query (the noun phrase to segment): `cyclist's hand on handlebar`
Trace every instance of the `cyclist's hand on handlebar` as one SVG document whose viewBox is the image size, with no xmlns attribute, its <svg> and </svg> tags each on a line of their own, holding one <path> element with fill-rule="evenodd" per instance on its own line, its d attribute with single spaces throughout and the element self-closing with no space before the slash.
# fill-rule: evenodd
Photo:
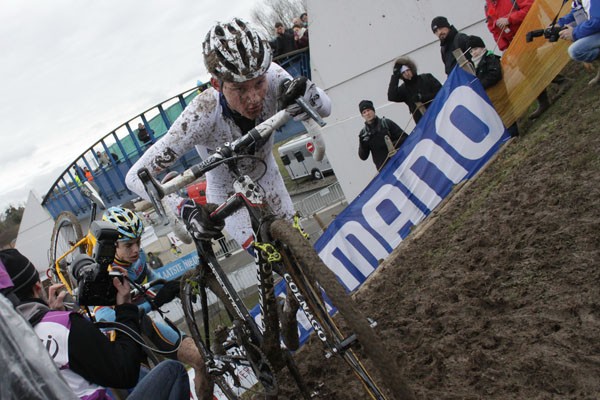
<svg viewBox="0 0 600 400">
<path fill-rule="evenodd" d="M 297 121 L 307 120 L 310 118 L 295 101 L 299 97 L 303 97 L 306 102 L 317 111 L 321 108 L 323 104 L 316 86 L 313 82 L 304 77 L 297 77 L 283 90 L 279 100 L 282 107 Z"/>
<path fill-rule="evenodd" d="M 182 202 L 179 207 L 179 214 L 190 234 L 199 240 L 208 240 L 214 238 L 220 237 L 225 224 L 222 222 L 215 222 L 210 219 L 210 215 L 218 206 L 209 202 L 204 206 L 196 204 L 194 200 L 188 199 Z"/>
<path fill-rule="evenodd" d="M 158 292 L 156 296 L 153 301 L 156 307 L 160 307 L 165 304 L 171 302 L 179 294 L 180 288 L 180 280 L 174 280 L 166 283 Z"/>
</svg>

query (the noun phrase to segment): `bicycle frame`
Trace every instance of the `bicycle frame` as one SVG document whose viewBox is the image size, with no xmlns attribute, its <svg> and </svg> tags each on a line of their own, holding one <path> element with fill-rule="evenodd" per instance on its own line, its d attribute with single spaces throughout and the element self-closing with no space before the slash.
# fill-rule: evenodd
<svg viewBox="0 0 600 400">
<path fill-rule="evenodd" d="M 86 253 L 91 257 L 93 247 L 94 247 L 96 240 L 88 231 L 88 234 L 78 241 L 76 244 L 72 245 L 70 249 L 56 260 L 54 265 L 56 273 L 61 281 L 65 286 L 69 294 L 73 295 L 73 290 L 68 279 L 64 276 L 63 272 L 60 267 L 60 262 L 68 256 L 77 250 L 80 246 L 85 245 L 86 247 Z"/>
</svg>

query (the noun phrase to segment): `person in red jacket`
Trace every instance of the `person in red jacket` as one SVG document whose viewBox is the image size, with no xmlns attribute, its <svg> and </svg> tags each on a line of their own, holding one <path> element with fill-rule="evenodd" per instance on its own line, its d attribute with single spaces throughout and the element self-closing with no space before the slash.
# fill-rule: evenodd
<svg viewBox="0 0 600 400">
<path fill-rule="evenodd" d="M 486 20 L 488 28 L 493 35 L 499 49 L 503 51 L 508 48 L 525 17 L 533 4 L 534 0 L 485 0 L 485 10 Z M 542 115 L 550 106 L 550 99 L 546 89 L 540 93 L 537 99 L 537 108 L 529 115 L 529 119 L 535 119 Z M 559 94 L 566 89 L 563 76 L 559 75 L 552 82 L 559 85 Z"/>
<path fill-rule="evenodd" d="M 492 33 L 499 49 L 503 51 L 507 49 L 532 5 L 534 0 L 486 0 L 485 8 L 486 20 L 489 31 Z"/>
</svg>

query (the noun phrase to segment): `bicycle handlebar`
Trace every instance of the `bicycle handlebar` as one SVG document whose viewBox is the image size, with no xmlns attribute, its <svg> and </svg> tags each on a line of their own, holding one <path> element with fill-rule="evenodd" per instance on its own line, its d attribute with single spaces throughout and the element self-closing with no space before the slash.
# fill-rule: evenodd
<svg viewBox="0 0 600 400">
<path fill-rule="evenodd" d="M 168 281 L 164 279 L 160 278 L 143 284 L 136 284 L 136 285 L 130 292 L 132 297 L 135 297 L 140 295 L 141 294 L 146 292 L 153 287 L 159 285 L 163 285 L 167 283 Z"/>
</svg>

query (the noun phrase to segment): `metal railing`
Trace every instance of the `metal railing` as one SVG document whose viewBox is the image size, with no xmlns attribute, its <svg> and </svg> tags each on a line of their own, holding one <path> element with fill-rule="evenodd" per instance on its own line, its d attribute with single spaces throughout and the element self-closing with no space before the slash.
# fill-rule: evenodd
<svg viewBox="0 0 600 400">
<path fill-rule="evenodd" d="M 294 204 L 294 209 L 299 212 L 302 216 L 307 218 L 329 206 L 344 201 L 345 197 L 338 181 L 335 183 L 326 187 L 311 195 L 295 203 Z"/>
</svg>

